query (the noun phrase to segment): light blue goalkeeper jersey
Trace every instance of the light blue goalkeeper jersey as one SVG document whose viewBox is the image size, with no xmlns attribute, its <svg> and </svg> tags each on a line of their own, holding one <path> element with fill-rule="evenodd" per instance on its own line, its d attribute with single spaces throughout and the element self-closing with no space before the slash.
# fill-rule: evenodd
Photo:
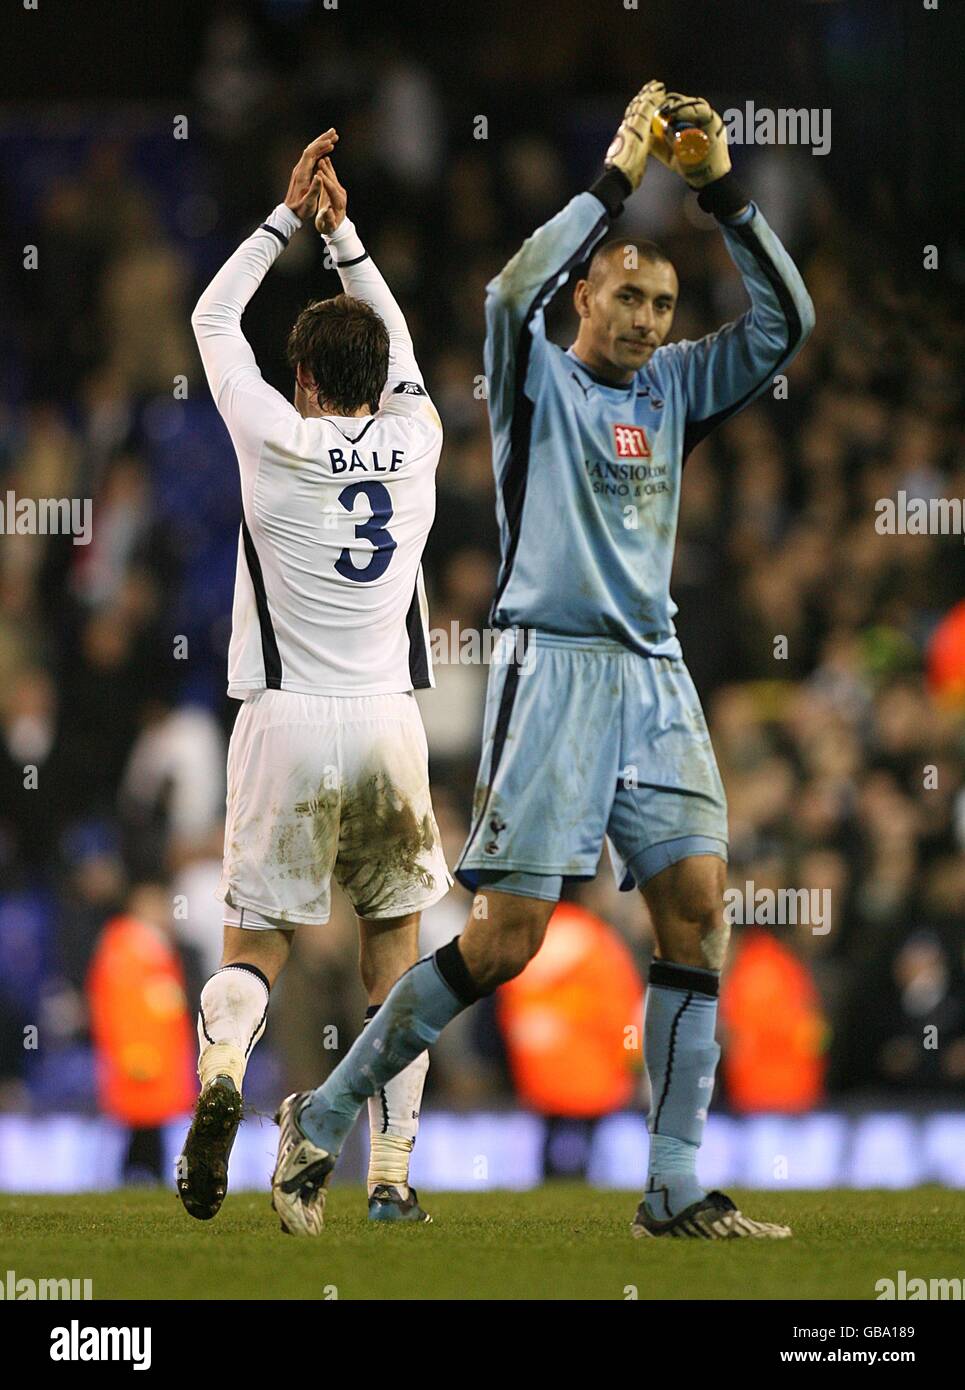
<svg viewBox="0 0 965 1390">
<path fill-rule="evenodd" d="M 609 385 L 545 336 L 544 310 L 549 300 L 610 230 L 611 215 L 594 193 L 585 191 L 533 235 L 487 288 L 485 365 L 488 382 L 502 563 L 490 621 L 497 627 L 517 626 L 579 637 L 606 637 L 647 656 L 681 656 L 673 620 L 677 608 L 669 593 L 683 464 L 690 450 L 714 428 L 763 392 L 798 352 L 813 325 L 813 306 L 796 267 L 756 206 L 720 229 L 750 297 L 751 307 L 741 318 L 704 338 L 660 347 L 627 387 Z"/>
</svg>

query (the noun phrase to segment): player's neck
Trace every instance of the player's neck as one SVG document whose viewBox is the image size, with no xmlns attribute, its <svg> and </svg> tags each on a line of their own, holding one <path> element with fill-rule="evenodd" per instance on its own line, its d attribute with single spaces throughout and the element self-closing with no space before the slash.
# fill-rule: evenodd
<svg viewBox="0 0 965 1390">
<path fill-rule="evenodd" d="M 352 410 L 339 409 L 332 402 L 323 402 L 319 403 L 312 399 L 306 399 L 300 401 L 296 400 L 296 407 L 303 418 L 320 418 L 329 417 L 349 419 L 370 416 L 372 413 L 370 407 L 366 405 Z"/>
<path fill-rule="evenodd" d="M 579 335 L 570 349 L 571 353 L 594 375 L 615 386 L 628 386 L 633 379 L 634 370 L 619 367 L 582 342 Z"/>
<path fill-rule="evenodd" d="M 371 409 L 367 406 L 360 407 L 354 410 L 348 411 L 338 408 L 332 403 L 325 402 L 309 411 L 309 416 L 316 417 L 354 418 L 365 417 L 372 415 Z"/>
<path fill-rule="evenodd" d="M 352 410 L 339 409 L 334 402 L 325 400 L 320 401 L 296 379 L 294 397 L 294 405 L 299 414 L 305 419 L 329 417 L 342 418 L 356 418 L 371 415 L 372 411 L 368 404 L 364 404 Z"/>
</svg>

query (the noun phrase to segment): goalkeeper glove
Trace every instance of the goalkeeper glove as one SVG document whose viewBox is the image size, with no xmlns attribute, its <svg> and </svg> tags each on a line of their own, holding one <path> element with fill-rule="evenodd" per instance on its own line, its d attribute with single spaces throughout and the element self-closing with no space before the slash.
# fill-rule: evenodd
<svg viewBox="0 0 965 1390">
<path fill-rule="evenodd" d="M 624 175 L 633 191 L 638 187 L 643 176 L 648 153 L 651 147 L 653 119 L 660 105 L 667 100 L 664 84 L 658 81 L 651 81 L 636 94 L 627 107 L 617 132 L 607 151 L 604 162 L 607 169 L 617 169 Z"/>
<path fill-rule="evenodd" d="M 655 133 L 650 148 L 654 156 L 685 179 L 692 189 L 700 190 L 730 173 L 731 165 L 726 134 L 722 119 L 705 99 L 683 96 L 677 93 L 670 93 L 659 107 L 657 124 L 666 123 L 660 136 Z M 681 124 L 694 127 L 707 137 L 708 147 L 705 156 L 697 164 L 680 162 L 674 142 L 673 127 Z"/>
</svg>

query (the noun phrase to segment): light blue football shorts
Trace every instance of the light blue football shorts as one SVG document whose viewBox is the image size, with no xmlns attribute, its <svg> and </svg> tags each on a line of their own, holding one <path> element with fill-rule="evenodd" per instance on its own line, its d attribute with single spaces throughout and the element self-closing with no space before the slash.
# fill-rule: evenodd
<svg viewBox="0 0 965 1390">
<path fill-rule="evenodd" d="M 555 900 L 564 881 L 594 878 L 606 836 L 621 889 L 641 887 L 659 871 L 692 854 L 713 854 L 727 861 L 727 802 L 697 691 L 682 659 L 644 657 L 611 640 L 507 629 L 497 646 L 489 675 L 481 759 L 474 799 L 471 829 L 455 874 L 467 889 L 482 886 Z"/>
</svg>

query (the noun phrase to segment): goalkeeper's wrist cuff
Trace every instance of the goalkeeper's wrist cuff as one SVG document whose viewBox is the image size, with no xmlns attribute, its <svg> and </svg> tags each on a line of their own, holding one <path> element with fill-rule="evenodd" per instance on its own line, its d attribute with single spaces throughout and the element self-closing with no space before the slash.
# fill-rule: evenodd
<svg viewBox="0 0 965 1390">
<path fill-rule="evenodd" d="M 741 226 L 752 220 L 757 211 L 756 204 L 751 200 L 743 210 L 734 216 L 722 217 L 717 219 L 724 225 L 730 227 L 736 227 Z"/>
<path fill-rule="evenodd" d="M 728 172 L 722 177 L 710 183 L 698 193 L 698 204 L 702 210 L 720 219 L 730 218 L 743 210 L 751 201 L 736 179 L 732 172 Z"/>
<path fill-rule="evenodd" d="M 611 219 L 616 217 L 622 213 L 625 200 L 633 191 L 630 181 L 619 169 L 611 168 L 595 181 L 588 190 L 603 204 Z"/>
</svg>

